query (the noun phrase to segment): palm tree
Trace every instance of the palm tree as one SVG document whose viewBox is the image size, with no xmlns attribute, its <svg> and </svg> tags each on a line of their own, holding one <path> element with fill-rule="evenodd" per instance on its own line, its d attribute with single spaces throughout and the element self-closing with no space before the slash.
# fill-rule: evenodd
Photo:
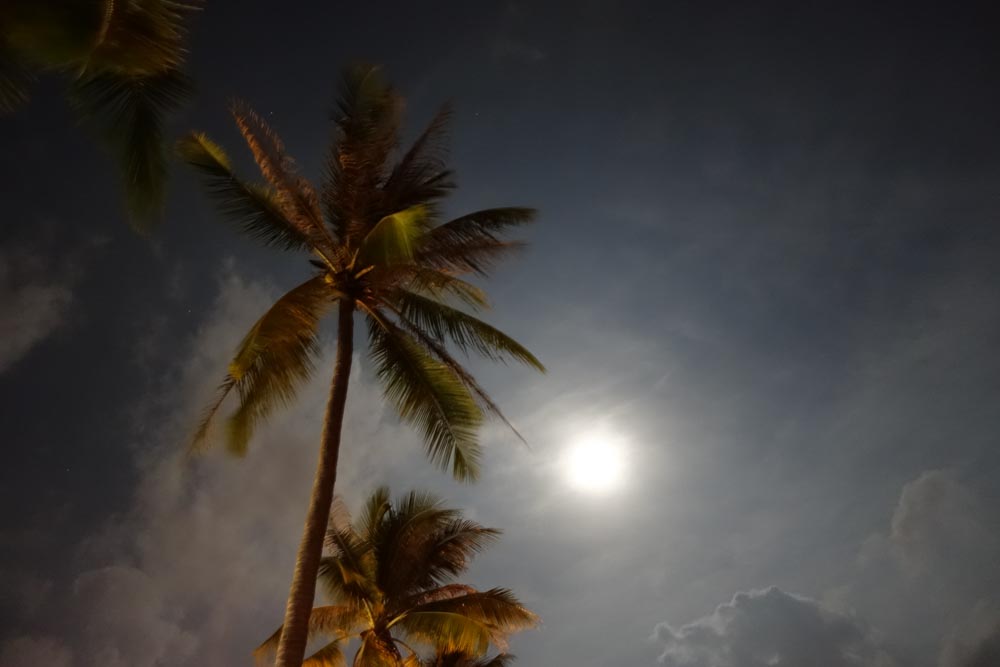
<svg viewBox="0 0 1000 667">
<path fill-rule="evenodd" d="M 308 621 L 310 638 L 325 637 L 332 640 L 302 664 L 311 667 L 344 665 L 343 647 L 352 639 L 361 641 L 353 662 L 354 667 L 390 667 L 436 665 L 441 667 L 504 666 L 505 659 L 479 662 L 492 644 L 505 648 L 508 634 L 534 626 L 538 619 L 504 588 L 481 591 L 452 581 L 467 568 L 470 558 L 498 537 L 500 532 L 463 519 L 459 511 L 443 507 L 434 496 L 412 492 L 392 503 L 387 488 L 379 488 L 367 499 L 359 521 L 353 523 L 339 501 L 326 539 L 332 554 L 321 561 L 321 582 L 335 604 L 313 608 Z M 254 652 L 261 662 L 273 653 L 282 635 L 281 627 Z M 422 662 L 411 643 L 430 646 L 438 653 L 430 662 Z"/>
<path fill-rule="evenodd" d="M 494 402 L 456 358 L 448 344 L 465 353 L 475 352 L 497 361 L 511 359 L 545 370 L 530 352 L 508 336 L 458 307 L 487 308 L 486 294 L 460 276 L 470 273 L 485 275 L 493 263 L 520 245 L 500 238 L 508 228 L 530 222 L 535 212 L 524 208 L 486 209 L 439 224 L 441 202 L 454 186 L 442 158 L 442 140 L 449 112 L 442 109 L 408 151 L 393 162 L 399 129 L 401 101 L 373 67 L 355 67 L 345 75 L 335 116 L 336 131 L 320 193 L 299 175 L 277 136 L 248 106 L 237 102 L 230 110 L 267 183 L 247 183 L 236 176 L 224 151 L 202 134 L 192 134 L 180 142 L 181 157 L 201 171 L 221 210 L 249 235 L 269 245 L 311 253 L 312 276 L 280 298 L 260 318 L 240 344 L 219 392 L 196 432 L 195 444 L 203 442 L 212 418 L 228 394 L 236 390 L 240 403 L 226 425 L 230 451 L 244 454 L 254 428 L 277 407 L 292 400 L 298 387 L 314 371 L 319 321 L 337 305 L 337 349 L 315 480 L 289 597 L 277 663 L 283 667 L 301 664 L 323 541 L 335 485 L 342 423 L 352 360 L 355 311 L 366 320 L 370 355 L 386 396 L 404 420 L 420 428 L 430 459 L 463 480 L 476 478 L 480 453 L 477 432 L 485 412 L 505 420 Z"/>
<path fill-rule="evenodd" d="M 0 6 L 0 113 L 10 112 L 27 101 L 29 86 L 38 71 L 60 71 L 70 75 L 69 102 L 80 118 L 100 133 L 118 160 L 130 223 L 144 232 L 163 210 L 167 167 L 163 129 L 166 116 L 177 109 L 192 92 L 193 86 L 182 71 L 187 17 L 199 3 L 168 0 L 5 0 Z"/>
</svg>

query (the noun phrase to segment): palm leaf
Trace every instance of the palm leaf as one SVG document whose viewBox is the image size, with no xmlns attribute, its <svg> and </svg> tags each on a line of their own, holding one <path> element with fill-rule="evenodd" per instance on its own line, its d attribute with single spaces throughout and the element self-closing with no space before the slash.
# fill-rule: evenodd
<svg viewBox="0 0 1000 667">
<path fill-rule="evenodd" d="M 460 652 L 440 652 L 431 658 L 423 662 L 424 667 L 509 667 L 515 658 L 513 655 L 504 653 L 499 654 L 490 658 L 478 660 L 471 656 Z"/>
<path fill-rule="evenodd" d="M 498 539 L 501 531 L 485 527 L 473 521 L 456 518 L 441 528 L 427 544 L 427 548 L 419 556 L 419 569 L 421 576 L 417 583 L 426 590 L 433 585 L 439 587 L 428 592 L 425 599 L 412 601 L 412 605 L 417 606 L 438 600 L 449 599 L 458 595 L 460 591 L 449 586 L 440 586 L 465 570 L 473 557 Z"/>
<path fill-rule="evenodd" d="M 401 660 L 398 651 L 395 647 L 390 636 L 385 636 L 374 631 L 368 631 L 363 634 L 362 641 L 354 660 L 354 667 L 400 667 Z"/>
<path fill-rule="evenodd" d="M 414 424 L 422 429 L 428 455 L 434 463 L 444 468 L 450 468 L 456 479 L 469 480 L 477 477 L 480 451 L 477 439 L 477 430 L 482 418 L 482 412 L 459 377 L 446 365 L 430 356 L 413 337 L 374 311 L 369 313 L 370 352 L 387 399 L 394 404 L 403 420 Z"/>
<path fill-rule="evenodd" d="M 394 625 L 405 632 L 407 636 L 443 651 L 457 651 L 478 657 L 484 655 L 497 634 L 495 630 L 486 623 L 457 612 L 447 611 L 414 611 L 399 618 Z"/>
<path fill-rule="evenodd" d="M 446 130 L 452 116 L 451 105 L 445 105 L 434 117 L 427 127 L 393 169 L 383 188 L 386 206 L 390 207 L 390 211 L 404 209 L 419 204 L 428 205 L 446 196 L 455 186 L 451 180 L 452 172 L 446 168 Z"/>
<path fill-rule="evenodd" d="M 205 415 L 197 431 L 193 445 L 198 447 L 207 432 L 208 424 L 220 407 L 227 394 L 235 388 L 240 396 L 240 405 L 228 423 L 228 445 L 231 451 L 240 455 L 244 453 L 255 426 L 275 408 L 288 402 L 293 398 L 299 385 L 310 376 L 318 349 L 317 334 L 319 319 L 336 298 L 336 294 L 322 276 L 316 276 L 285 294 L 256 322 L 240 345 L 229 367 L 229 371 L 220 396 Z"/>
<path fill-rule="evenodd" d="M 501 588 L 496 588 L 485 591 L 472 593 L 429 602 L 415 608 L 406 615 L 411 615 L 426 612 L 444 612 L 460 614 L 469 618 L 486 624 L 504 634 L 532 628 L 538 624 L 538 617 L 523 606 L 509 590 Z"/>
<path fill-rule="evenodd" d="M 418 588 L 423 577 L 419 569 L 422 562 L 420 555 L 427 551 L 427 547 L 441 527 L 453 521 L 459 514 L 456 510 L 443 508 L 439 499 L 431 495 L 412 492 L 397 502 L 392 510 L 385 515 L 372 539 L 378 563 L 377 583 L 380 589 L 388 599 L 398 600 Z"/>
<path fill-rule="evenodd" d="M 20 57 L 4 45 L 0 35 L 0 113 L 9 113 L 24 104 L 28 99 L 28 88 L 33 80 L 34 76 Z"/>
<path fill-rule="evenodd" d="M 178 152 L 182 159 L 202 172 L 209 193 L 216 201 L 221 213 L 237 224 L 246 235 L 262 242 L 266 245 L 292 250 L 307 250 L 311 248 L 309 237 L 287 219 L 273 190 L 257 184 L 247 183 L 238 178 L 233 171 L 229 158 L 221 147 L 213 142 L 204 133 L 191 133 L 178 142 Z"/>
<path fill-rule="evenodd" d="M 456 276 L 448 270 L 440 270 L 423 266 L 417 263 L 413 263 L 389 268 L 388 272 L 395 278 L 394 283 L 404 289 L 423 293 L 442 301 L 445 297 L 454 297 L 457 301 L 474 309 L 484 309 L 490 306 L 485 292 L 480 288 Z"/>
<path fill-rule="evenodd" d="M 334 646 L 339 652 L 339 642 L 353 635 L 361 619 L 357 611 L 346 606 L 323 606 L 315 608 L 311 611 L 308 623 L 308 638 L 335 636 L 335 640 L 322 650 L 329 650 L 327 655 L 335 659 L 333 650 L 329 647 Z M 282 625 L 254 650 L 254 655 L 257 660 L 263 662 L 276 652 L 283 630 Z M 328 663 L 316 662 L 317 667 Z"/>
<path fill-rule="evenodd" d="M 440 651 L 457 651 L 478 657 L 486 653 L 491 642 L 502 649 L 506 648 L 506 638 L 510 633 L 534 627 L 538 622 L 538 617 L 528 610 L 506 589 L 495 588 L 490 590 L 430 602 L 408 611 L 389 624 L 399 627 L 415 639 L 429 643 Z"/>
<path fill-rule="evenodd" d="M 429 232 L 420 252 L 420 260 L 433 266 L 465 272 L 469 271 L 485 275 L 492 266 L 506 255 L 523 247 L 522 243 L 502 240 L 499 235 L 512 227 L 523 225 L 533 221 L 537 212 L 533 209 L 520 207 L 508 207 L 483 210 L 462 216 L 436 227 Z"/>
<path fill-rule="evenodd" d="M 359 532 L 367 541 L 372 542 L 383 519 L 391 509 L 391 495 L 388 486 L 380 486 L 371 493 L 365 503 L 359 524 Z"/>
<path fill-rule="evenodd" d="M 146 75 L 180 67 L 186 54 L 184 45 L 187 29 L 186 22 L 187 14 L 198 9 L 201 2 L 179 2 L 175 0 L 133 0 L 129 2 L 103 2 L 105 11 L 95 39 L 87 55 L 85 65 L 87 69 L 101 69 L 131 75 Z"/>
<path fill-rule="evenodd" d="M 325 646 L 308 657 L 302 664 L 303 667 L 346 667 L 346 661 L 339 642 L 335 641 Z"/>
<path fill-rule="evenodd" d="M 230 111 L 243 137 L 250 148 L 262 174 L 275 190 L 278 202 L 287 218 L 311 244 L 315 248 L 333 252 L 334 243 L 323 221 L 317 194 L 307 180 L 298 174 L 293 160 L 288 156 L 280 139 L 261 117 L 244 102 L 236 101 L 231 106 Z"/>
<path fill-rule="evenodd" d="M 476 380 L 448 351 L 440 340 L 431 336 L 424 330 L 402 317 L 398 310 L 394 309 L 404 328 L 412 334 L 440 361 L 452 369 L 475 398 L 482 411 L 499 419 L 514 433 L 517 438 L 526 443 L 523 437 L 506 417 L 492 398 Z"/>
<path fill-rule="evenodd" d="M 166 115 L 178 108 L 194 92 L 190 80 L 177 69 L 144 76 L 131 76 L 115 73 L 86 74 L 75 81 L 70 92 L 71 104 L 84 121 L 96 127 L 118 159 L 130 222 L 142 231 L 163 212 L 167 169 L 163 132 Z"/>
<path fill-rule="evenodd" d="M 409 262 L 412 258 L 419 242 L 426 229 L 427 213 L 425 206 L 415 206 L 408 209 L 396 212 L 381 219 L 367 234 L 359 246 L 356 264 L 360 269 L 369 266 L 387 266 Z"/>
<path fill-rule="evenodd" d="M 426 331 L 439 340 L 449 340 L 465 352 L 472 350 L 494 361 L 502 361 L 510 357 L 543 372 L 545 368 L 531 352 L 501 331 L 472 316 L 438 301 L 404 290 L 397 290 L 393 293 L 395 305 L 399 308 L 402 317 L 414 326 Z"/>
<path fill-rule="evenodd" d="M 384 81 L 378 67 L 362 65 L 348 69 L 343 77 L 336 106 L 332 116 L 337 128 L 336 140 L 328 156 L 322 197 L 328 218 L 334 229 L 338 241 L 352 245 L 362 238 L 383 216 L 378 213 L 385 207 L 380 187 L 384 181 L 387 161 L 396 144 L 401 107 L 401 100 Z"/>
</svg>

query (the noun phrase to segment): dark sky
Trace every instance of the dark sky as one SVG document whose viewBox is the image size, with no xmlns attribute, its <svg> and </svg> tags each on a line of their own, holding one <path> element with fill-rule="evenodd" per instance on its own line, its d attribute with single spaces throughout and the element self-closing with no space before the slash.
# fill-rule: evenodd
<svg viewBox="0 0 1000 667">
<path fill-rule="evenodd" d="M 540 208 L 529 250 L 490 280 L 494 322 L 528 345 L 551 369 L 543 378 L 518 368 L 472 365 L 532 445 L 526 450 L 497 428 L 486 432 L 487 464 L 481 483 L 458 486 L 423 461 L 417 436 L 396 424 L 362 360 L 349 398 L 341 492 L 353 503 L 377 483 L 433 489 L 506 535 L 470 573 L 475 583 L 512 587 L 545 621 L 512 643 L 520 665 L 719 667 L 981 667 L 1000 664 L 1000 355 L 1000 42 L 988 3 L 816 3 L 588 2 L 208 3 L 192 24 L 190 67 L 200 91 L 171 131 L 205 130 L 254 173 L 225 110 L 228 98 L 243 97 L 272 123 L 308 175 L 318 177 L 339 71 L 352 60 L 377 62 L 407 99 L 407 134 L 411 138 L 445 100 L 456 104 L 451 156 L 460 181 L 452 213 L 508 204 Z M 126 229 L 111 162 L 71 118 L 55 79 L 42 80 L 29 107 L 0 120 L 4 214 L 0 254 L 0 513 L 0 666 L 136 667 L 249 664 L 249 651 L 279 623 L 314 462 L 326 374 L 258 437 L 245 461 L 212 454 L 188 471 L 177 462 L 192 424 L 249 324 L 308 268 L 297 258 L 260 250 L 220 222 L 191 175 L 175 167 L 167 219 L 150 241 Z M 588 434 L 598 434 L 624 455 L 620 484 L 600 493 L 568 483 L 564 457 Z"/>
</svg>

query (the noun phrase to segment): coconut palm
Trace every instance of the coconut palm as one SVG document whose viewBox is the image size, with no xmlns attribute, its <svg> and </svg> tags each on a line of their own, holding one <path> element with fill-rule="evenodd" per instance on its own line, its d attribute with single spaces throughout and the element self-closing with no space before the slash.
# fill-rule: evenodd
<svg viewBox="0 0 1000 667">
<path fill-rule="evenodd" d="M 401 102 L 373 67 L 356 67 L 346 74 L 335 113 L 336 136 L 328 156 L 322 186 L 318 192 L 299 174 L 275 133 L 246 104 L 234 103 L 231 112 L 267 183 L 250 183 L 237 177 L 225 152 L 202 134 L 190 134 L 178 146 L 183 158 L 202 172 L 222 211 L 251 236 L 269 245 L 310 253 L 313 275 L 277 300 L 256 323 L 239 346 L 216 400 L 211 404 L 194 438 L 203 443 L 211 420 L 229 393 L 238 393 L 238 405 L 227 423 L 227 443 L 232 452 L 244 453 L 255 427 L 279 406 L 289 402 L 315 368 L 318 323 L 337 306 L 337 349 L 315 480 L 287 606 L 278 664 L 284 667 L 301 663 L 324 535 L 334 491 L 343 417 L 354 346 L 354 315 L 359 312 L 367 325 L 369 353 L 385 394 L 402 418 L 420 429 L 430 458 L 462 480 L 477 477 L 479 458 L 477 431 L 485 413 L 504 419 L 495 403 L 453 354 L 474 352 L 494 360 L 512 359 L 544 371 L 537 359 L 513 339 L 462 309 L 481 310 L 488 305 L 483 291 L 461 277 L 468 273 L 486 274 L 493 263 L 520 245 L 500 238 L 504 231 L 532 220 L 533 210 L 522 208 L 487 209 L 440 223 L 440 203 L 453 187 L 442 157 L 443 136 L 449 112 L 443 109 L 407 151 L 396 160 Z"/>
<path fill-rule="evenodd" d="M 82 120 L 101 133 L 119 163 L 129 219 L 138 228 L 145 231 L 163 210 L 167 165 L 163 129 L 166 116 L 177 108 L 192 92 L 192 85 L 182 71 L 187 16 L 198 3 L 167 0 L 11 0 L 0 3 L 0 113 L 12 111 L 27 101 L 30 84 L 39 71 L 58 71 L 70 75 L 69 102 Z"/>
<path fill-rule="evenodd" d="M 392 503 L 388 488 L 379 488 L 367 499 L 359 520 L 353 523 L 339 502 L 326 539 L 331 554 L 322 560 L 320 582 L 335 604 L 313 608 L 309 620 L 309 638 L 324 637 L 330 641 L 302 664 L 311 667 L 345 665 L 343 650 L 350 640 L 360 641 L 353 663 L 354 667 L 396 667 L 429 664 L 445 667 L 502 666 L 504 661 L 478 662 L 493 644 L 504 649 L 508 634 L 534 626 L 538 620 L 507 589 L 498 588 L 482 591 L 453 582 L 466 568 L 471 557 L 497 538 L 499 532 L 462 518 L 460 511 L 446 508 L 431 495 L 412 492 Z M 254 652 L 260 661 L 273 654 L 282 634 L 281 627 Z M 422 663 L 413 644 L 432 647 L 442 662 Z"/>
</svg>

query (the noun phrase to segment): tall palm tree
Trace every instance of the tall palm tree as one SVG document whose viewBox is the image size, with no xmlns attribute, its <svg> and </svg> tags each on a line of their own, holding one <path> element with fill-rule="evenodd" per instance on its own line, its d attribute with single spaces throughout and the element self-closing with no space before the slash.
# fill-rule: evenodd
<svg viewBox="0 0 1000 667">
<path fill-rule="evenodd" d="M 249 235 L 269 245 L 311 253 L 312 276 L 277 300 L 255 324 L 239 346 L 218 394 L 198 429 L 194 442 L 203 442 L 211 419 L 234 389 L 240 402 L 227 423 L 227 444 L 234 453 L 244 453 L 254 428 L 280 405 L 289 402 L 314 369 L 319 321 L 336 306 L 338 335 L 336 355 L 315 480 L 288 601 L 277 664 L 284 667 L 301 664 L 323 540 L 334 491 L 342 425 L 352 359 L 355 312 L 366 321 L 370 355 L 385 395 L 403 419 L 421 429 L 429 458 L 463 480 L 477 476 L 479 457 L 477 431 L 485 412 L 503 418 L 495 403 L 453 354 L 452 348 L 496 360 L 513 359 L 544 371 L 538 360 L 516 341 L 457 306 L 480 310 L 488 306 L 484 292 L 460 276 L 470 273 L 485 275 L 493 263 L 520 245 L 500 238 L 509 228 L 531 221 L 534 211 L 523 208 L 486 209 L 440 224 L 440 202 L 452 190 L 451 173 L 443 164 L 442 143 L 449 110 L 440 112 L 410 148 L 395 161 L 402 102 L 373 67 L 356 67 L 346 73 L 335 113 L 336 137 L 329 152 L 322 187 L 318 193 L 296 170 L 278 138 L 257 114 L 243 104 L 234 104 L 231 112 L 267 183 L 247 183 L 236 176 L 225 152 L 202 134 L 190 134 L 178 146 L 183 158 L 202 172 L 222 211 Z"/>
<path fill-rule="evenodd" d="M 353 523 L 339 502 L 326 540 L 332 553 L 321 563 L 321 582 L 335 604 L 313 608 L 309 620 L 309 638 L 324 637 L 332 640 L 302 664 L 309 667 L 344 666 L 343 648 L 352 639 L 360 641 L 353 667 L 393 667 L 435 665 L 442 667 L 504 666 L 504 659 L 479 662 L 492 644 L 503 648 L 510 633 L 534 626 L 538 619 L 504 588 L 481 591 L 452 581 L 467 568 L 469 559 L 499 536 L 499 532 L 462 518 L 460 511 L 443 507 L 434 496 L 413 492 L 392 502 L 387 488 L 378 488 L 368 499 L 359 520 Z M 283 632 L 281 627 L 254 652 L 261 661 L 273 653 Z M 430 662 L 423 662 L 410 643 L 431 646 L 437 654 Z"/>
<path fill-rule="evenodd" d="M 170 0 L 6 0 L 0 4 L 0 113 L 10 112 L 27 101 L 30 84 L 38 71 L 60 71 L 70 75 L 69 102 L 78 115 L 101 134 L 118 160 L 130 223 L 144 232 L 159 215 L 164 203 L 167 166 L 163 129 L 166 116 L 177 109 L 194 89 L 181 70 L 186 52 L 184 46 L 187 16 L 198 7 L 199 1 L 181 2 Z"/>
</svg>

